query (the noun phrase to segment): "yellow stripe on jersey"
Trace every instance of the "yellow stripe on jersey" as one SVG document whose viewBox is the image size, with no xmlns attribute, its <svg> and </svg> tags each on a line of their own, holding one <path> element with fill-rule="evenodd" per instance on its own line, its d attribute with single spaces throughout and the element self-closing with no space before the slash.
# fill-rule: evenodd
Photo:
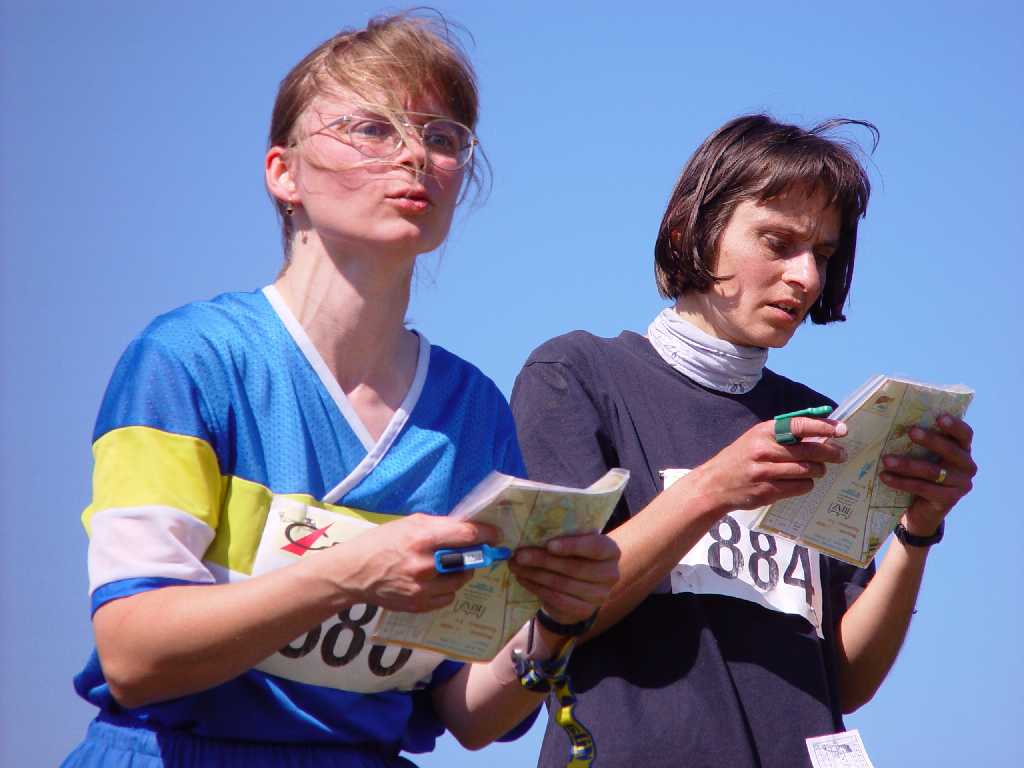
<svg viewBox="0 0 1024 768">
<path fill-rule="evenodd" d="M 227 488 L 219 526 L 215 537 L 203 559 L 237 573 L 251 575 L 255 558 L 266 524 L 267 517 L 275 495 L 265 486 L 237 477 L 230 477 L 225 479 Z M 320 509 L 336 514 L 378 524 L 400 519 L 403 515 L 377 513 L 322 502 L 306 494 L 277 494 L 306 506 Z"/>
<path fill-rule="evenodd" d="M 220 520 L 215 537 L 202 559 L 239 573 L 250 574 L 270 507 L 273 495 L 270 490 L 263 485 L 235 477 L 227 477 L 225 481 L 226 490 Z"/>
<path fill-rule="evenodd" d="M 133 426 L 110 430 L 93 444 L 94 463 L 92 503 L 83 511 L 82 522 L 91 536 L 91 519 L 97 511 L 110 508 L 156 505 L 172 507 L 188 514 L 216 529 L 218 524 L 224 484 L 214 451 L 208 443 L 196 437 L 181 435 L 143 426 Z"/>
<path fill-rule="evenodd" d="M 267 516 L 275 494 L 265 486 L 237 477 L 227 477 L 226 482 L 226 492 L 219 526 L 215 537 L 203 559 L 238 573 L 251 574 L 254 561 L 266 523 Z M 377 524 L 383 523 L 403 517 L 399 515 L 376 513 L 322 502 L 306 494 L 277 494 L 307 506 Z"/>
<path fill-rule="evenodd" d="M 82 522 L 91 536 L 91 520 L 96 513 L 105 509 L 150 506 L 171 507 L 191 516 L 215 530 L 215 537 L 202 559 L 241 574 L 250 575 L 274 496 L 272 491 L 261 484 L 233 476 L 221 476 L 213 448 L 202 439 L 167 432 L 149 427 L 133 426 L 111 430 L 94 443 L 93 450 L 95 461 L 92 502 L 83 513 Z M 308 506 L 377 524 L 398 519 L 404 515 L 377 513 L 322 502 L 306 494 L 279 494 Z"/>
</svg>

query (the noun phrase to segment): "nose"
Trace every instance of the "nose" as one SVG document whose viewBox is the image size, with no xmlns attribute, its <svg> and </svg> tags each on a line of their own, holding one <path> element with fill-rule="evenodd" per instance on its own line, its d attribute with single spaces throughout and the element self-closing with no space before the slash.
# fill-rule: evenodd
<svg viewBox="0 0 1024 768">
<path fill-rule="evenodd" d="M 793 253 L 786 261 L 786 269 L 784 275 L 785 282 L 800 289 L 805 295 L 816 298 L 820 292 L 823 280 L 822 271 L 823 267 L 811 248 L 801 248 L 798 253 Z"/>
<path fill-rule="evenodd" d="M 410 165 L 420 172 L 426 171 L 430 159 L 421 134 L 414 126 L 405 126 L 401 136 L 401 144 L 396 162 L 403 165 Z"/>
</svg>

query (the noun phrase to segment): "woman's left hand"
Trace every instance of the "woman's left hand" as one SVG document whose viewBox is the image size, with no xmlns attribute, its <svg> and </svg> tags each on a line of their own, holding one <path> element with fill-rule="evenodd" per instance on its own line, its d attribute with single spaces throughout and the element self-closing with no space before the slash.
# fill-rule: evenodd
<svg viewBox="0 0 1024 768">
<path fill-rule="evenodd" d="M 892 488 L 914 494 L 915 498 L 904 516 L 903 525 L 912 535 L 927 536 L 933 534 L 953 506 L 972 489 L 977 467 L 971 456 L 973 429 L 962 420 L 944 413 L 937 421 L 936 429 L 911 428 L 909 435 L 912 441 L 938 456 L 939 462 L 902 456 L 886 455 L 883 459 L 884 470 L 879 478 Z"/>
<path fill-rule="evenodd" d="M 512 572 L 523 586 L 541 599 L 543 610 L 558 623 L 571 624 L 589 619 L 607 599 L 619 577 L 618 565 L 620 554 L 619 546 L 609 536 L 592 533 L 551 539 L 545 547 L 527 547 L 519 549 L 509 564 Z"/>
</svg>

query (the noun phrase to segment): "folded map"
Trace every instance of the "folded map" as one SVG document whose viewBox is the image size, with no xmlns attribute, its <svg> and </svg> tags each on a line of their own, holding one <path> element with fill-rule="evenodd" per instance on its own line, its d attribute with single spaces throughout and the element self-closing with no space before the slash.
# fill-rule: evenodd
<svg viewBox="0 0 1024 768">
<path fill-rule="evenodd" d="M 890 454 L 937 460 L 935 456 L 910 440 L 909 431 L 914 425 L 930 429 L 943 412 L 962 418 L 975 393 L 964 385 L 940 386 L 878 375 L 867 381 L 834 411 L 830 418 L 845 421 L 849 432 L 837 442 L 846 449 L 848 458 L 843 464 L 828 464 L 825 476 L 815 481 L 814 490 L 803 496 L 783 500 L 758 510 L 752 522 L 755 530 L 787 538 L 841 560 L 863 568 L 870 562 L 897 524 L 913 498 L 911 494 L 890 488 L 878 479 L 881 456 Z"/>
<path fill-rule="evenodd" d="M 456 593 L 455 601 L 445 608 L 427 613 L 409 613 L 385 610 L 376 628 L 373 640 L 389 644 L 435 651 L 452 658 L 470 661 L 489 661 L 534 614 L 540 606 L 539 599 L 518 584 L 504 561 L 490 568 L 476 570 L 472 579 Z M 612 469 L 588 488 L 577 489 L 529 481 L 493 472 L 460 502 L 450 516 L 489 524 L 501 530 L 501 545 L 513 549 L 525 546 L 541 546 L 554 537 L 602 530 L 619 500 L 630 473 L 623 469 Z"/>
</svg>

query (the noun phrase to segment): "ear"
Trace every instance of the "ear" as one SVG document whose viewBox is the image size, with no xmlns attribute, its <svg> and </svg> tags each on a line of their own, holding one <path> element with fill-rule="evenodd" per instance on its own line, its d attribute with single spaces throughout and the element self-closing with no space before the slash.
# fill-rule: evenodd
<svg viewBox="0 0 1024 768">
<path fill-rule="evenodd" d="M 268 190 L 273 197 L 282 203 L 298 203 L 297 186 L 294 173 L 289 161 L 294 156 L 289 153 L 286 148 L 279 146 L 272 146 L 268 151 L 265 158 L 265 182 Z"/>
</svg>

